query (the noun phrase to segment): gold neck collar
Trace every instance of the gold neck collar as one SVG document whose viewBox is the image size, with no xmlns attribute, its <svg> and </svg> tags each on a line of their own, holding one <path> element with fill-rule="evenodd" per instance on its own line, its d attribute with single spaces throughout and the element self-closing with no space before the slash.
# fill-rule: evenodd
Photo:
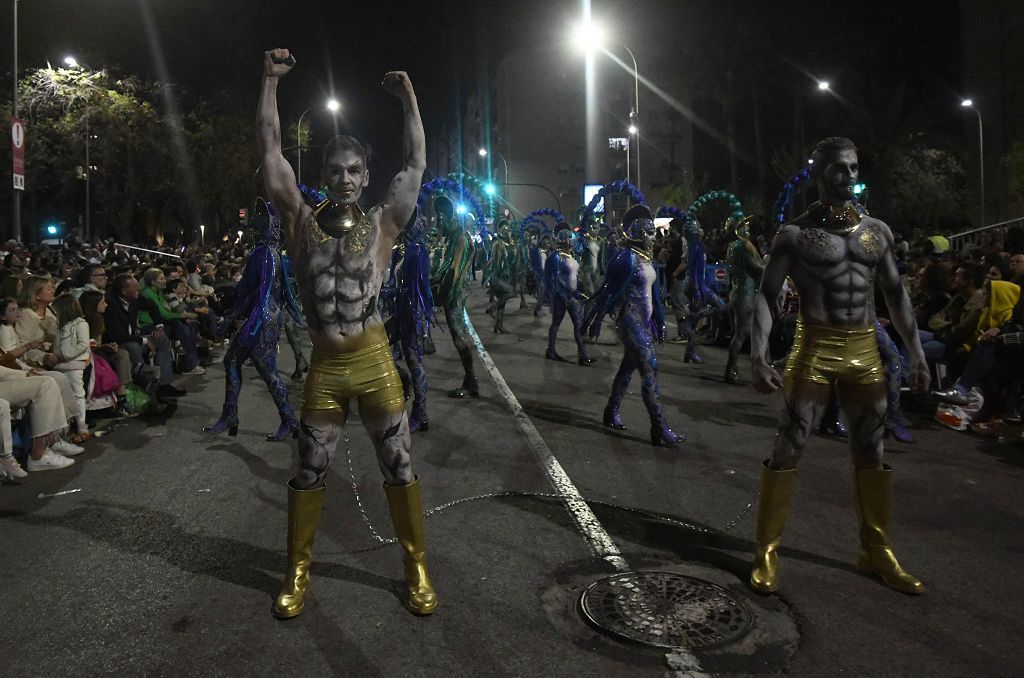
<svg viewBox="0 0 1024 678">
<path fill-rule="evenodd" d="M 814 220 L 822 228 L 843 235 L 852 233 L 862 221 L 863 216 L 849 201 L 839 206 L 820 202 L 813 204 L 811 211 Z"/>
<path fill-rule="evenodd" d="M 365 215 L 358 204 L 342 205 L 327 199 L 317 205 L 314 209 L 314 216 L 319 220 L 322 213 L 330 220 L 330 225 L 335 227 L 343 233 L 349 232 L 358 224 L 365 219 Z"/>
</svg>

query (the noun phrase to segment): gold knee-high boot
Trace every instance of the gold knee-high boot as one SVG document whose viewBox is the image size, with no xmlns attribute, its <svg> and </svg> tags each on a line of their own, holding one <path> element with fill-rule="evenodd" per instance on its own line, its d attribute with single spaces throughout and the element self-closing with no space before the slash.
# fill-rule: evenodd
<svg viewBox="0 0 1024 678">
<path fill-rule="evenodd" d="M 437 596 L 429 579 L 425 561 L 424 524 L 421 501 L 419 481 L 418 477 L 407 485 L 384 485 L 385 490 L 396 535 L 403 550 L 404 574 L 409 593 L 407 605 L 415 615 L 428 615 L 434 612 L 437 604 Z"/>
<path fill-rule="evenodd" d="M 767 459 L 763 464 L 761 483 L 761 492 L 757 524 L 755 557 L 750 577 L 750 585 L 755 590 L 764 593 L 774 592 L 778 587 L 780 565 L 776 551 L 789 513 L 789 506 L 796 476 L 796 470 L 774 470 L 769 468 Z"/>
<path fill-rule="evenodd" d="M 920 594 L 925 591 L 922 582 L 904 570 L 894 556 L 889 539 L 891 527 L 891 468 L 884 464 L 881 469 L 855 469 L 855 484 L 858 509 L 861 523 L 860 532 L 861 547 L 859 552 L 857 566 L 862 573 L 877 576 L 889 587 L 908 594 Z"/>
<path fill-rule="evenodd" d="M 309 490 L 296 490 L 289 481 L 288 488 L 288 566 L 281 590 L 274 604 L 273 615 L 280 619 L 291 618 L 301 614 L 304 608 L 305 597 L 309 587 L 309 570 L 311 562 L 313 542 L 320 518 L 325 486 Z"/>
</svg>

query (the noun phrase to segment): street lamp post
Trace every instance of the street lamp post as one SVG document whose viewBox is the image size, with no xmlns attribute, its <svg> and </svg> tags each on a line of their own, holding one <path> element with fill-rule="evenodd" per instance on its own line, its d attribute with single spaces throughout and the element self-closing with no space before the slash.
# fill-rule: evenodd
<svg viewBox="0 0 1024 678">
<path fill-rule="evenodd" d="M 302 129 L 302 122 L 304 117 L 313 107 L 309 107 L 303 111 L 300 115 L 297 125 L 297 180 L 300 185 L 302 184 L 302 148 L 303 146 L 301 137 Z M 331 99 L 326 102 L 326 108 L 333 113 L 337 113 L 340 108 L 339 102 L 335 99 Z"/>
<path fill-rule="evenodd" d="M 90 157 L 90 142 L 91 138 L 90 123 L 90 112 L 87 99 L 85 105 L 85 206 L 84 241 L 89 242 L 91 235 L 91 173 L 92 169 Z M 81 67 L 74 56 L 66 56 L 63 61 L 66 66 L 71 69 L 80 69 Z"/>
<path fill-rule="evenodd" d="M 589 10 L 587 10 L 583 23 L 576 28 L 576 41 L 589 54 L 592 46 L 603 47 L 604 32 L 601 26 L 590 20 L 589 15 Z M 639 121 L 639 78 L 637 61 L 633 52 L 625 43 L 619 42 L 620 46 L 629 54 L 633 64 L 634 86 L 634 96 L 633 109 L 630 116 L 630 129 L 638 128 L 635 123 Z M 635 185 L 640 188 L 640 141 L 639 130 L 636 131 L 636 140 L 635 163 L 637 168 Z M 630 171 L 627 167 L 627 180 Z M 629 150 L 627 147 L 627 166 Z"/>
<path fill-rule="evenodd" d="M 19 115 L 18 94 L 18 0 L 13 0 L 13 65 L 12 114 L 16 119 Z M 12 209 L 12 228 L 10 237 L 17 241 L 21 241 L 21 195 L 22 191 L 16 188 L 12 188 L 13 192 Z"/>
<path fill-rule="evenodd" d="M 979 183 L 981 228 L 986 225 L 985 191 L 984 174 L 984 157 L 983 134 L 983 124 L 979 109 L 973 103 L 972 99 L 965 99 L 961 101 L 961 106 L 965 108 L 970 108 L 976 115 L 978 123 L 979 145 Z"/>
</svg>

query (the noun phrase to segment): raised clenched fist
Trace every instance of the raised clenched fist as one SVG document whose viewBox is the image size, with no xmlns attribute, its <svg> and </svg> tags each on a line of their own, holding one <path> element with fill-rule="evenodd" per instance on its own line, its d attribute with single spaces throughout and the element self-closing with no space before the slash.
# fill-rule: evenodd
<svg viewBox="0 0 1024 678">
<path fill-rule="evenodd" d="M 296 65 L 296 60 L 287 49 L 278 48 L 265 52 L 264 67 L 264 75 L 266 76 L 279 78 L 287 74 Z"/>
<path fill-rule="evenodd" d="M 402 71 L 392 71 L 385 74 L 382 86 L 386 91 L 395 96 L 401 98 L 411 95 L 413 92 L 412 84 L 406 72 Z"/>
</svg>

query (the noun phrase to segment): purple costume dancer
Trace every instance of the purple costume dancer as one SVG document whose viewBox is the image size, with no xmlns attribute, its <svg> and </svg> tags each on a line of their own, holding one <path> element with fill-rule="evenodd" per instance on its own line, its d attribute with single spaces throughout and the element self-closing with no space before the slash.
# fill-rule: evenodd
<svg viewBox="0 0 1024 678">
<path fill-rule="evenodd" d="M 656 232 L 650 209 L 644 205 L 635 205 L 624 215 L 625 233 L 624 246 L 609 263 L 605 278 L 584 321 L 584 327 L 594 339 L 599 337 L 603 316 L 614 311 L 617 315 L 616 331 L 624 347 L 623 358 L 613 383 L 611 395 L 604 412 L 603 423 L 610 428 L 625 429 L 620 417 L 620 406 L 634 371 L 639 371 L 642 378 L 642 396 L 650 417 L 652 444 L 672 447 L 685 440 L 685 436 L 674 432 L 665 421 L 659 399 L 657 376 L 658 365 L 653 341 L 664 342 L 664 306 L 657 281 L 651 253 Z"/>
<path fill-rule="evenodd" d="M 265 382 L 279 411 L 281 422 L 276 432 L 265 437 L 271 442 L 297 436 L 298 424 L 288 398 L 288 390 L 277 371 L 276 360 L 279 337 L 286 312 L 299 327 L 305 327 L 294 292 L 290 260 L 281 253 L 282 237 L 280 219 L 271 206 L 261 200 L 257 205 L 251 224 L 256 240 L 256 245 L 247 260 L 242 279 L 237 286 L 235 303 L 222 320 L 221 333 L 241 322 L 234 332 L 224 358 L 225 376 L 225 399 L 220 420 L 202 429 L 207 433 L 218 434 L 226 430 L 230 436 L 236 436 L 238 425 L 238 401 L 241 385 L 241 367 L 249 358 Z"/>
<path fill-rule="evenodd" d="M 544 268 L 544 290 L 551 307 L 552 316 L 548 336 L 548 343 L 545 357 L 549 360 L 568 362 L 556 352 L 555 343 L 560 325 L 567 312 L 572 323 L 574 338 L 577 344 L 579 365 L 586 366 L 593 364 L 596 360 L 589 357 L 582 335 L 582 319 L 583 315 L 581 301 L 582 296 L 578 288 L 578 279 L 579 265 L 572 253 L 572 230 L 568 223 L 562 222 L 556 226 L 555 245 L 548 254 Z"/>
</svg>

